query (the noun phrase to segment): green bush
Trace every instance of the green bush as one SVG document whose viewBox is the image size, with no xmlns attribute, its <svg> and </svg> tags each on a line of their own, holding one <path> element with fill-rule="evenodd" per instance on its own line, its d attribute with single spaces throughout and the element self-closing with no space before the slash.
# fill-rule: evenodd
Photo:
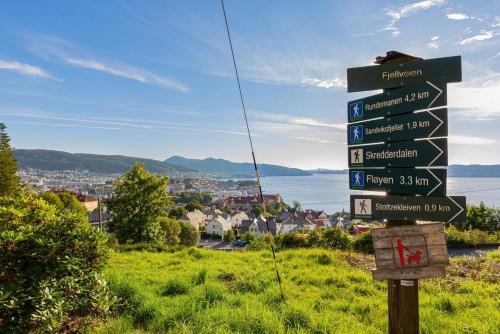
<svg viewBox="0 0 500 334">
<path fill-rule="evenodd" d="M 359 252 L 369 253 L 373 253 L 374 251 L 371 231 L 367 231 L 356 236 L 353 241 L 353 249 Z"/>
<path fill-rule="evenodd" d="M 105 234 L 94 229 L 88 222 L 87 217 L 75 212 L 57 211 L 56 207 L 35 196 L 21 193 L 15 197 L 0 197 L 0 324 L 5 332 L 14 333 L 31 332 L 35 333 L 58 332 L 65 322 L 75 317 L 102 316 L 109 312 L 114 300 L 108 291 L 105 280 L 101 277 L 100 272 L 108 258 L 107 238 Z"/>
<path fill-rule="evenodd" d="M 479 244 L 485 243 L 498 242 L 498 234 L 490 234 L 484 231 L 477 230 L 465 231 L 460 231 L 454 226 L 445 229 L 445 234 L 448 246 L 454 247 L 469 246 L 475 246 Z"/>
<path fill-rule="evenodd" d="M 166 283 L 165 287 L 162 293 L 163 296 L 171 296 L 187 294 L 189 291 L 190 287 L 189 283 L 184 280 L 175 278 L 170 280 Z"/>
<path fill-rule="evenodd" d="M 342 230 L 334 228 L 324 230 L 323 236 L 324 240 L 323 243 L 326 248 L 345 250 L 352 248 L 352 242 L 350 236 Z"/>
</svg>

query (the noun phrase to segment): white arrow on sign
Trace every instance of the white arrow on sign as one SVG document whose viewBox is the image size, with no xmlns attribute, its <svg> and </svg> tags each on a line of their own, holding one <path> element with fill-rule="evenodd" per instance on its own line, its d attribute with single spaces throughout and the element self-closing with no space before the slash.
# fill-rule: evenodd
<svg viewBox="0 0 500 334">
<path fill-rule="evenodd" d="M 444 121 L 440 118 L 435 115 L 435 114 L 430 111 L 427 111 L 427 113 L 428 113 L 438 120 L 439 124 L 436 127 L 427 137 L 428 138 L 430 138 L 444 123 Z"/>
<path fill-rule="evenodd" d="M 465 208 L 464 208 L 457 203 L 452 197 L 446 197 L 450 200 L 459 208 L 460 208 L 460 211 L 449 220 L 448 222 L 452 222 L 451 221 L 465 210 Z"/>
<path fill-rule="evenodd" d="M 439 153 L 428 165 L 428 166 L 432 166 L 432 165 L 434 162 L 435 161 L 443 154 L 444 154 L 444 151 L 439 148 L 439 146 L 438 146 L 431 141 L 432 140 L 427 139 L 428 142 L 432 144 L 432 145 L 438 149 Z"/>
<path fill-rule="evenodd" d="M 442 183 L 440 179 L 429 169 L 425 169 L 438 181 L 438 183 L 433 189 L 428 192 L 426 196 L 428 196 L 434 192 Z"/>
<path fill-rule="evenodd" d="M 425 82 L 440 92 L 436 95 L 436 96 L 430 103 L 427 108 L 431 108 L 432 105 L 443 92 L 444 91 L 440 89 L 435 85 L 430 82 L 431 81 L 427 81 Z"/>
</svg>

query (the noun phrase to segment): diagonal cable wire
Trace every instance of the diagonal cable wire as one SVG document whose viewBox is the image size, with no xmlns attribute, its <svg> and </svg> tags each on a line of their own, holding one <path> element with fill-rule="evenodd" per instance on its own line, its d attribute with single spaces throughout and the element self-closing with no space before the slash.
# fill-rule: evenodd
<svg viewBox="0 0 500 334">
<path fill-rule="evenodd" d="M 256 177 L 257 184 L 259 189 L 260 200 L 265 212 L 265 203 L 263 195 L 262 188 L 254 151 L 253 143 L 250 130 L 243 96 L 237 67 L 228 23 L 227 16 L 224 4 L 224 0 L 221 0 L 221 4 L 223 12 L 225 23 L 227 33 L 233 62 L 234 69 L 235 73 L 243 112 L 248 135 L 253 161 Z M 284 298 L 281 281 L 281 279 L 278 268 L 275 249 L 273 239 L 271 242 L 271 249 L 275 267 L 277 281 L 279 285 L 280 291 L 280 295 L 282 301 Z M 265 220 L 268 233 L 272 236 L 268 220 Z"/>
</svg>

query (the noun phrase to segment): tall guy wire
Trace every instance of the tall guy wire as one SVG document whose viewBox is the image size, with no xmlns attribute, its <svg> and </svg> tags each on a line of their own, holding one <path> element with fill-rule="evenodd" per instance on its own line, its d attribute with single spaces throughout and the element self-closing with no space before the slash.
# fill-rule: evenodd
<svg viewBox="0 0 500 334">
<path fill-rule="evenodd" d="M 221 4 L 225 22 L 225 25 L 229 42 L 232 58 L 238 88 L 240 97 L 241 104 L 243 112 L 249 140 L 253 161 L 256 177 L 257 184 L 259 189 L 260 200 L 265 212 L 265 203 L 261 185 L 259 173 L 254 151 L 253 143 L 248 121 L 245 105 L 236 62 L 235 57 L 233 46 L 228 23 L 227 16 L 224 4 L 224 0 L 221 0 Z M 276 254 L 273 241 L 271 243 L 271 249 L 275 267 L 277 281 L 279 285 L 280 291 L 280 295 L 282 301 L 284 298 L 280 276 L 277 263 Z M 266 225 L 268 233 L 272 236 L 268 220 L 266 220 Z"/>
</svg>

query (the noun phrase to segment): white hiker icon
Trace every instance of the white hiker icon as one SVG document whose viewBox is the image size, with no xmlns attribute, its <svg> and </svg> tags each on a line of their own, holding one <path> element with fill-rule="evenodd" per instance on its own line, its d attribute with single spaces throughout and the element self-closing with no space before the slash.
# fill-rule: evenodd
<svg viewBox="0 0 500 334">
<path fill-rule="evenodd" d="M 361 179 L 359 171 L 358 173 L 357 171 L 354 175 L 355 181 L 355 185 L 361 185 Z"/>
<path fill-rule="evenodd" d="M 357 140 L 361 139 L 359 137 L 359 131 L 358 126 L 355 126 L 353 130 L 353 140 Z"/>
<path fill-rule="evenodd" d="M 360 117 L 359 113 L 360 109 L 359 111 L 359 107 L 358 103 L 355 103 L 353 109 L 354 113 L 353 114 L 354 117 Z"/>
</svg>

